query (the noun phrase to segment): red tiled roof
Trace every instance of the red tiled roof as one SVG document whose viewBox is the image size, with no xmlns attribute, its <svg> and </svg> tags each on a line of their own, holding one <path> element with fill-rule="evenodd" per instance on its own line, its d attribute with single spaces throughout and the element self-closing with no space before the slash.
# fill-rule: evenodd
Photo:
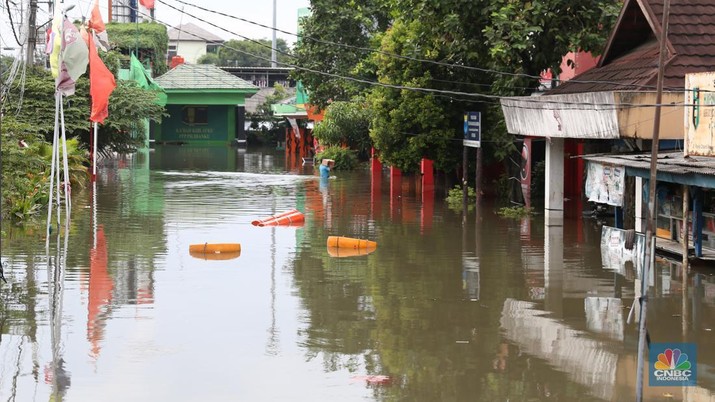
<svg viewBox="0 0 715 402">
<path fill-rule="evenodd" d="M 615 28 L 610 37 L 599 66 L 575 77 L 546 93 L 548 95 L 557 94 L 625 90 L 656 90 L 659 48 L 658 41 L 660 34 L 664 0 L 626 0 Z M 684 88 L 685 73 L 715 71 L 715 0 L 671 0 L 669 19 L 668 46 L 669 50 L 664 71 L 664 89 L 678 90 Z"/>
</svg>

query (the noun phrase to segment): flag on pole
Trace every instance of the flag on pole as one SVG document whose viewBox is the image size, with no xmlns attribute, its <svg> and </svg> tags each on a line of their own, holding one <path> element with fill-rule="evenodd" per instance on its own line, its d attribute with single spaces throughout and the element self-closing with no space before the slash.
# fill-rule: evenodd
<svg viewBox="0 0 715 402">
<path fill-rule="evenodd" d="M 89 57 L 90 71 L 89 75 L 90 85 L 90 94 L 92 101 L 90 120 L 94 122 L 103 123 L 104 119 L 108 116 L 108 106 L 109 96 L 116 86 L 115 78 L 111 72 L 104 64 L 99 56 L 95 43 L 94 33 L 92 33 L 93 38 L 89 42 Z"/>
<path fill-rule="evenodd" d="M 129 78 L 137 82 L 140 87 L 156 91 L 158 97 L 156 103 L 163 106 L 167 104 L 167 97 L 163 88 L 154 82 L 152 78 L 148 74 L 142 63 L 136 58 L 134 54 L 131 54 L 131 60 L 130 65 Z"/>
<path fill-rule="evenodd" d="M 76 81 L 80 76 L 86 72 L 88 61 L 88 48 L 85 42 L 81 39 L 81 35 L 78 29 L 65 17 L 63 21 L 60 14 L 57 14 L 53 20 L 51 37 L 52 41 L 50 56 L 51 69 L 53 76 L 56 80 L 56 88 L 66 96 L 74 94 Z"/>
<path fill-rule="evenodd" d="M 59 57 L 61 50 L 61 39 L 60 35 L 61 23 L 61 15 L 58 10 L 53 19 L 51 27 L 49 31 L 49 36 L 46 48 L 46 52 L 49 56 L 52 75 L 56 79 L 59 75 Z"/>
<path fill-rule="evenodd" d="M 95 41 L 95 45 L 104 51 L 107 51 L 109 47 L 109 43 L 108 38 L 106 31 L 106 27 L 101 15 L 99 7 L 99 0 L 95 0 L 88 23 L 88 28 L 92 30 L 96 34 Z"/>
<path fill-rule="evenodd" d="M 155 1 L 153 0 L 139 0 L 140 5 L 141 5 L 145 7 L 150 10 L 154 9 L 155 5 Z"/>
</svg>

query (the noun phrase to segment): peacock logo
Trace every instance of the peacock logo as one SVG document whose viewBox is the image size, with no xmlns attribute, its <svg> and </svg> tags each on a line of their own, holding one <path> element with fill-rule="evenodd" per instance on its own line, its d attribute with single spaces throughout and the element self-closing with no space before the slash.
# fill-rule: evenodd
<svg viewBox="0 0 715 402">
<path fill-rule="evenodd" d="M 677 344 L 669 343 L 671 344 L 651 344 L 650 351 L 651 372 L 650 379 L 650 386 L 696 385 L 697 372 L 697 367 L 695 363 L 696 349 L 696 344 L 681 343 Z"/>
<path fill-rule="evenodd" d="M 684 353 L 681 353 L 681 350 L 677 348 L 673 349 L 668 348 L 662 353 L 658 354 L 658 359 L 655 363 L 654 368 L 657 370 L 688 370 L 691 368 L 691 364 L 688 359 L 688 355 Z"/>
</svg>

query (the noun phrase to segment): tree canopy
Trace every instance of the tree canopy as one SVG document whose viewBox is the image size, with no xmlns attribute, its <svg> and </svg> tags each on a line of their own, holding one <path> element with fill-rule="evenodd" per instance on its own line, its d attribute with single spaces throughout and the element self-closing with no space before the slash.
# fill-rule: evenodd
<svg viewBox="0 0 715 402">
<path fill-rule="evenodd" d="M 271 65 L 272 41 L 267 39 L 249 40 L 237 40 L 233 39 L 224 43 L 218 50 L 217 54 L 210 53 L 203 56 L 199 59 L 199 64 L 214 64 L 222 66 L 263 67 L 267 67 Z M 276 44 L 276 57 L 278 63 L 292 63 L 292 58 L 287 44 L 284 39 L 277 39 Z"/>
<path fill-rule="evenodd" d="M 599 54 L 621 6 L 621 0 L 536 0 L 527 2 L 512 0 L 357 0 L 346 3 L 317 0 L 312 3 L 312 14 L 302 21 L 303 33 L 295 51 L 298 66 L 305 68 L 294 73 L 309 91 L 311 103 L 323 107 L 334 101 L 349 100 L 356 96 L 364 96 L 372 110 L 371 138 L 383 161 L 408 171 L 417 169 L 419 157 L 432 157 L 439 169 L 447 170 L 457 165 L 463 130 L 463 112 L 481 110 L 483 117 L 485 155 L 502 160 L 513 148 L 512 141 L 506 132 L 498 102 L 498 97 L 530 94 L 540 83 L 535 77 L 548 68 L 557 72 L 563 58 L 569 51 L 584 50 Z M 378 83 L 370 85 L 339 77 L 350 77 Z"/>
</svg>

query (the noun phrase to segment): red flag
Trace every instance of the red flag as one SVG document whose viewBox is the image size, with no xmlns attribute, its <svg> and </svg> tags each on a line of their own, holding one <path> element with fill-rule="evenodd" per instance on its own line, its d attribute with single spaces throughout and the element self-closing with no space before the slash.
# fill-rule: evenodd
<svg viewBox="0 0 715 402">
<path fill-rule="evenodd" d="M 103 21 L 99 8 L 99 4 L 98 0 L 95 0 L 94 5 L 91 11 L 91 14 L 89 19 L 88 26 L 91 29 L 96 33 L 102 32 L 106 30 L 105 24 Z"/>
<path fill-rule="evenodd" d="M 140 4 L 150 10 L 154 9 L 155 1 L 153 0 L 139 0 Z"/>
<path fill-rule="evenodd" d="M 109 69 L 104 65 L 99 56 L 93 39 L 89 41 L 90 89 L 90 95 L 92 99 L 92 104 L 90 120 L 94 122 L 103 123 L 104 119 L 108 116 L 108 106 L 109 96 L 116 86 L 115 78 Z"/>
</svg>

